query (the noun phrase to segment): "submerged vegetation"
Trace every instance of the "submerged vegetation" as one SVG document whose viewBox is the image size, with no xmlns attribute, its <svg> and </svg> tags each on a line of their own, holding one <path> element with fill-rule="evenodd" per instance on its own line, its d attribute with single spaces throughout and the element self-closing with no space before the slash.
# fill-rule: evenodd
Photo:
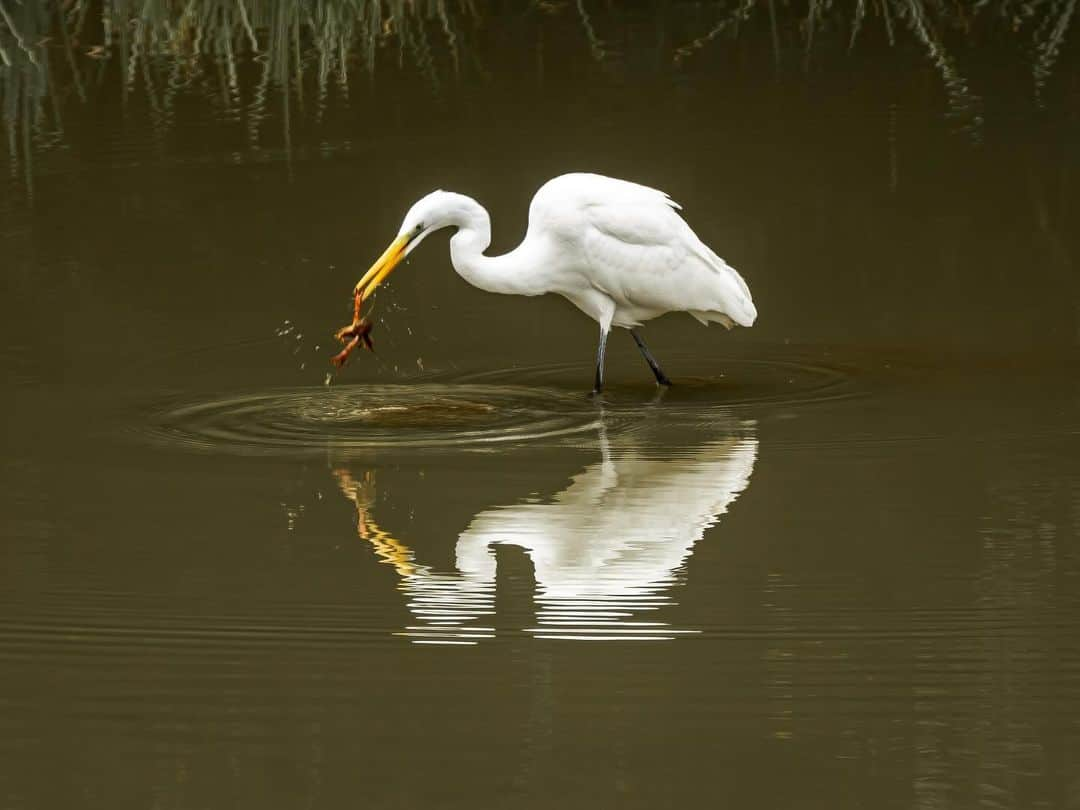
<svg viewBox="0 0 1080 810">
<path fill-rule="evenodd" d="M 162 132 L 169 128 L 178 95 L 193 91 L 222 108 L 225 118 L 244 123 L 251 144 L 256 146 L 272 95 L 289 147 L 291 109 L 299 104 L 317 123 L 330 105 L 345 103 L 358 76 L 376 80 L 381 64 L 415 71 L 434 91 L 468 72 L 485 75 L 476 45 L 496 24 L 485 0 L 0 0 L 0 99 L 12 174 L 22 174 L 30 187 L 34 152 L 64 140 L 64 110 L 67 103 L 90 104 L 118 96 L 125 106 L 137 94 Z M 952 113 L 974 132 L 981 126 L 980 98 L 954 50 L 999 47 L 1004 36 L 1027 63 L 1035 102 L 1055 70 L 1075 17 L 1077 0 L 979 0 L 965 5 L 948 0 L 735 0 L 659 4 L 646 11 L 618 2 L 600 4 L 583 0 L 529 0 L 516 14 L 556 20 L 579 31 L 580 50 L 587 58 L 615 71 L 628 46 L 620 47 L 631 24 L 655 28 L 657 61 L 679 71 L 751 29 L 769 38 L 775 64 L 808 70 L 817 51 L 851 51 L 865 40 L 917 47 L 940 78 Z"/>
</svg>

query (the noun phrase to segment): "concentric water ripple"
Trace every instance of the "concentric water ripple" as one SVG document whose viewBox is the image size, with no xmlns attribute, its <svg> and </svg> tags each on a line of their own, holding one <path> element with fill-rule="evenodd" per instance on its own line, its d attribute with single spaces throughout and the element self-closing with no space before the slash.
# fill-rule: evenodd
<svg viewBox="0 0 1080 810">
<path fill-rule="evenodd" d="M 764 358 L 760 359 L 726 359 L 719 364 L 723 371 L 711 374 L 672 374 L 676 385 L 664 392 L 664 406 L 676 412 L 682 405 L 694 411 L 703 407 L 714 411 L 731 410 L 775 404 L 806 404 L 848 398 L 860 392 L 856 371 L 795 358 Z M 478 372 L 460 376 L 461 381 L 472 383 L 502 384 L 512 381 L 518 385 L 564 386 L 584 383 L 591 379 L 591 369 L 579 364 L 552 364 L 548 365 Z M 610 377 L 606 387 L 605 405 L 617 410 L 622 407 L 638 408 L 641 399 L 630 394 L 651 389 L 651 375 L 643 368 L 629 385 L 625 373 Z M 686 364 L 700 367 L 700 360 L 687 359 Z"/>
<path fill-rule="evenodd" d="M 255 393 L 169 407 L 154 412 L 140 432 L 152 441 L 201 450 L 247 454 L 264 453 L 294 453 L 386 447 L 440 447 L 528 441 L 541 438 L 564 436 L 597 428 L 597 412 L 584 397 L 554 390 L 494 385 L 427 384 L 346 386 Z"/>
<path fill-rule="evenodd" d="M 630 386 L 615 380 L 602 400 L 593 400 L 573 384 L 589 377 L 585 366 L 551 365 L 473 373 L 452 379 L 395 384 L 355 385 L 261 391 L 157 407 L 133 430 L 152 442 L 197 450 L 244 454 L 301 454 L 310 452 L 362 450 L 383 447 L 408 448 L 469 447 L 567 437 L 597 429 L 602 420 L 608 430 L 620 428 L 646 404 L 659 405 L 668 421 L 714 421 L 754 407 L 799 405 L 845 398 L 858 392 L 853 374 L 840 369 L 789 360 L 742 360 L 725 362 L 722 376 L 678 378 L 675 388 L 663 392 L 644 382 Z"/>
</svg>

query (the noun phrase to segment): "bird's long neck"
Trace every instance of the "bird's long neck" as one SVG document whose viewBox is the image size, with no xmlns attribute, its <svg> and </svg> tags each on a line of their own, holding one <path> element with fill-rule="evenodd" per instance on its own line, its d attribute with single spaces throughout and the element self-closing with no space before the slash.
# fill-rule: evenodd
<svg viewBox="0 0 1080 810">
<path fill-rule="evenodd" d="M 491 221 L 487 210 L 473 199 L 466 198 L 467 202 L 454 224 L 459 228 L 450 240 L 451 260 L 455 271 L 472 285 L 489 292 L 508 294 L 535 295 L 544 291 L 536 288 L 535 279 L 531 277 L 523 250 L 524 244 L 510 253 L 492 257 L 483 254 L 491 243 Z"/>
</svg>

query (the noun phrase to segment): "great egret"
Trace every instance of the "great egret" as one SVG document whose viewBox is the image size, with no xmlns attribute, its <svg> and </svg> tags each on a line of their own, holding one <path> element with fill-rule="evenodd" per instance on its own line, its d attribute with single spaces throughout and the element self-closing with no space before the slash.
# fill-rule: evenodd
<svg viewBox="0 0 1080 810">
<path fill-rule="evenodd" d="M 360 316 L 360 305 L 408 254 L 434 231 L 451 226 L 457 229 L 450 241 L 451 261 L 456 272 L 472 285 L 490 292 L 533 296 L 548 293 L 561 294 L 600 325 L 594 392 L 602 390 L 606 341 L 612 325 L 628 329 L 660 385 L 671 384 L 634 327 L 668 312 L 686 312 L 704 324 L 717 321 L 727 327 L 752 325 L 758 315 L 748 286 L 739 274 L 703 243 L 675 210 L 680 207 L 663 192 L 641 185 L 595 174 L 578 173 L 559 176 L 545 183 L 532 198 L 526 236 L 517 248 L 501 256 L 484 256 L 492 238 L 489 213 L 471 197 L 446 191 L 433 191 L 412 206 L 405 217 L 398 236 L 356 285 L 354 322 L 337 335 L 348 346 L 334 361 L 341 363 L 361 338 L 366 341 L 371 325 Z"/>
</svg>

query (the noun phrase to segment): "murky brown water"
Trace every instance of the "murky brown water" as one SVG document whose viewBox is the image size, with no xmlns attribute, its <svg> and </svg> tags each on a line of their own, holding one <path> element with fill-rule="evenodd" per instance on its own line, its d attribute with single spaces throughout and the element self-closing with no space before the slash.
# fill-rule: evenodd
<svg viewBox="0 0 1080 810">
<path fill-rule="evenodd" d="M 907 0 L 841 5 L 556 3 L 454 5 L 238 3 L 69 4 L 61 26 L 51 6 L 3 3 L 0 78 L 10 173 L 0 186 L 0 354 L 5 375 L 0 532 L 0 808 L 140 807 L 1080 807 L 1080 276 L 1078 65 L 1072 2 L 982 4 L 974 14 Z M 677 386 L 660 395 L 626 334 L 612 337 L 607 396 L 589 400 L 595 326 L 560 300 L 500 298 L 471 289 L 450 270 L 444 238 L 432 237 L 377 295 L 377 355 L 362 354 L 327 388 L 333 330 L 346 319 L 350 286 L 395 233 L 408 203 L 436 186 L 471 193 L 492 210 L 497 250 L 517 243 L 531 194 L 545 178 L 588 169 L 657 185 L 683 204 L 690 224 L 749 280 L 761 315 L 755 328 L 731 333 L 672 316 L 644 332 Z"/>
</svg>

